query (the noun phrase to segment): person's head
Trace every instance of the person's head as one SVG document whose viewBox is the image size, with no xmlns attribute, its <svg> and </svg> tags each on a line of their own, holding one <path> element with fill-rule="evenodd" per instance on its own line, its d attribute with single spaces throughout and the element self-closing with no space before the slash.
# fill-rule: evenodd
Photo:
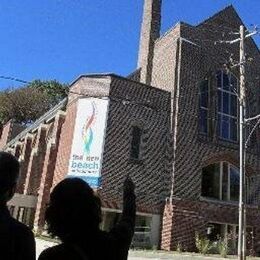
<svg viewBox="0 0 260 260">
<path fill-rule="evenodd" d="M 18 160 L 12 155 L 8 153 L 4 152 L 0 152 L 0 204 L 4 204 L 14 196 L 16 185 L 19 175 L 19 171 L 20 167 Z"/>
<path fill-rule="evenodd" d="M 82 235 L 88 236 L 88 234 L 92 234 L 98 230 L 101 219 L 101 203 L 99 198 L 94 193 L 90 186 L 84 181 L 78 178 L 67 178 L 60 182 L 53 190 L 50 196 L 50 201 L 45 214 L 45 219 L 47 223 L 49 233 L 53 236 L 57 236 L 63 241 L 74 239 Z"/>
</svg>

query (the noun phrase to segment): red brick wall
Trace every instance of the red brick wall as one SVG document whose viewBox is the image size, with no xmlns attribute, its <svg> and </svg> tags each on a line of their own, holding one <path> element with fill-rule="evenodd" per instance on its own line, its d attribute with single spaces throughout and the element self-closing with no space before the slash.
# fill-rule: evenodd
<svg viewBox="0 0 260 260">
<path fill-rule="evenodd" d="M 19 178 L 16 192 L 19 193 L 23 194 L 25 190 L 25 183 L 28 170 L 28 167 L 30 159 L 32 147 L 32 143 L 33 137 L 31 134 L 27 134 L 22 143 L 22 149 L 21 153 L 19 157 L 20 165 L 20 176 Z"/>
<path fill-rule="evenodd" d="M 72 86 L 66 113 L 66 117 L 61 132 L 61 141 L 59 146 L 53 184 L 53 187 L 66 176 L 71 149 L 76 114 L 77 98 L 87 95 L 94 96 L 98 95 L 104 96 L 106 91 L 110 98 L 110 101 L 103 159 L 102 174 L 102 188 L 99 192 L 102 199 L 113 207 L 119 207 L 121 203 L 123 181 L 128 173 L 132 176 L 137 186 L 138 200 L 138 210 L 140 211 L 161 213 L 162 203 L 168 190 L 169 179 L 167 159 L 163 155 L 168 155 L 167 144 L 169 128 L 169 119 L 168 115 L 169 101 L 169 93 L 129 80 L 118 77 L 113 76 L 104 76 L 103 79 L 87 77 L 81 79 Z M 130 160 L 131 126 L 136 123 L 141 123 L 144 127 L 142 147 L 143 161 L 136 163 Z M 76 96 L 75 92 L 81 94 Z"/>
<path fill-rule="evenodd" d="M 184 250 L 191 251 L 196 251 L 195 242 L 195 232 L 206 235 L 206 231 L 207 223 L 218 223 L 238 225 L 238 205 L 236 204 L 222 202 L 204 201 L 180 200 L 179 199 L 167 204 L 166 203 L 163 218 L 163 222 L 161 244 L 161 248 L 165 250 L 176 250 L 177 245 L 180 244 Z M 247 207 L 247 226 L 253 227 L 254 231 L 254 251 L 259 250 L 257 244 L 260 238 L 259 229 L 260 224 L 259 209 L 256 207 Z M 248 241 L 248 245 L 252 244 L 252 237 Z"/>
<path fill-rule="evenodd" d="M 178 51 L 178 40 L 180 36 L 180 29 L 181 27 L 179 23 L 176 26 L 155 42 L 155 46 L 153 62 L 152 79 L 151 85 L 168 91 L 172 93 L 174 91 L 176 82 L 176 66 L 178 66 L 178 57 L 177 59 Z"/>
<path fill-rule="evenodd" d="M 138 64 L 138 68 L 141 68 L 140 79 L 141 82 L 150 85 L 151 81 L 152 69 L 153 62 L 154 46 L 155 40 L 160 37 L 161 19 L 161 12 L 162 0 L 144 0 L 144 8 L 142 24 L 140 39 L 139 51 Z"/>
<path fill-rule="evenodd" d="M 10 139 L 11 132 L 13 123 L 11 119 L 9 122 L 5 124 L 2 128 L 0 139 L 0 150 L 4 149 L 3 148 L 7 143 Z"/>
<path fill-rule="evenodd" d="M 231 54 L 234 60 L 239 60 L 239 48 L 235 45 L 214 44 L 221 39 L 229 40 L 233 38 L 229 30 L 237 31 L 242 22 L 232 7 L 227 7 L 226 9 L 197 26 L 181 23 L 157 40 L 155 46 L 154 61 L 152 79 L 152 84 L 159 88 L 166 89 L 172 93 L 172 141 L 173 145 L 172 162 L 172 194 L 182 202 L 178 203 L 174 202 L 174 206 L 166 205 L 162 225 L 162 249 L 176 248 L 177 243 L 184 243 L 188 249 L 194 250 L 194 241 L 189 241 L 189 237 L 193 240 L 195 230 L 205 226 L 205 222 L 216 220 L 237 223 L 238 212 L 234 207 L 218 206 L 213 203 L 199 203 L 201 192 L 201 173 L 202 167 L 209 163 L 224 160 L 237 165 L 238 157 L 238 143 L 227 142 L 219 139 L 217 131 L 217 102 L 216 71 L 224 68 L 224 64 L 228 62 Z M 246 42 L 246 51 L 250 57 L 254 57 L 253 63 L 247 64 L 248 86 L 248 102 L 249 106 L 248 113 L 252 116 L 260 112 L 259 101 L 260 93 L 256 79 L 260 74 L 260 61 L 259 52 L 251 39 Z M 199 135 L 198 127 L 199 117 L 199 83 L 208 75 L 211 81 L 211 90 L 212 100 L 209 117 L 209 121 L 212 126 L 208 136 Z M 247 175 L 258 175 L 260 170 L 259 147 L 255 149 L 249 149 L 247 155 Z M 238 75 L 238 70 L 232 69 L 233 74 Z M 254 222 L 254 227 L 259 226 L 259 222 Z M 251 216 L 253 210 L 249 210 L 249 220 Z M 222 219 L 220 215 L 225 215 L 227 219 Z M 259 204 L 259 200 L 254 202 Z"/>
<path fill-rule="evenodd" d="M 40 184 L 38 192 L 37 204 L 35 213 L 34 226 L 35 230 L 40 234 L 44 227 L 44 217 L 46 206 L 49 200 L 50 190 L 52 186 L 54 173 L 56 162 L 57 157 L 57 153 L 60 142 L 60 135 L 62 126 L 64 122 L 65 112 L 59 111 L 56 116 L 54 122 L 49 125 L 48 133 L 46 143 L 47 141 L 47 147 L 45 156 L 44 163 L 41 175 Z"/>
<path fill-rule="evenodd" d="M 37 129 L 37 134 L 35 134 L 35 139 L 32 148 L 26 177 L 25 184 L 25 188 L 24 192 L 25 194 L 38 196 L 38 191 L 40 184 L 41 176 L 44 163 L 45 154 L 46 150 L 46 141 L 47 125 L 43 124 Z"/>
<path fill-rule="evenodd" d="M 133 82 L 131 82 L 118 78 L 113 78 L 110 92 L 111 98 L 108 117 L 106 138 L 105 143 L 102 172 L 102 190 L 100 191 L 102 198 L 109 201 L 113 201 L 120 205 L 122 198 L 122 185 L 125 178 L 128 174 L 131 176 L 136 184 L 137 202 L 137 209 L 142 212 L 161 213 L 162 207 L 162 203 L 167 195 L 169 188 L 169 171 L 167 161 L 168 147 L 167 145 L 169 129 L 169 117 L 168 110 L 170 102 L 169 93 L 162 91 Z M 141 147 L 142 160 L 138 162 L 131 160 L 130 155 L 131 134 L 132 126 L 136 124 L 141 125 L 143 131 Z M 129 102 L 123 103 L 126 96 Z M 121 99 L 116 100 L 112 97 L 120 97 Z"/>
<path fill-rule="evenodd" d="M 9 120 L 5 125 L 1 127 L 0 134 L 0 150 L 2 150 L 7 143 L 16 136 L 23 130 L 25 129 L 25 127 L 21 125 L 16 123 L 12 120 Z"/>
<path fill-rule="evenodd" d="M 60 140 L 61 140 L 58 147 L 56 163 L 54 172 L 53 181 L 52 187 L 56 186 L 58 183 L 66 177 L 69 164 L 73 135 L 74 130 L 74 126 L 76 118 L 77 107 L 77 103 L 76 101 L 72 101 L 67 105 L 66 114 L 65 120 L 62 126 L 60 133 Z"/>
</svg>

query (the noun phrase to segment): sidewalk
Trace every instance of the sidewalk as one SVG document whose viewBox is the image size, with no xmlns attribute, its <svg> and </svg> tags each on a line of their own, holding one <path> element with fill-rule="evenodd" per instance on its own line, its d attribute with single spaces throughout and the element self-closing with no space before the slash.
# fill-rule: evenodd
<svg viewBox="0 0 260 260">
<path fill-rule="evenodd" d="M 194 260 L 192 259 L 199 260 L 218 260 L 231 259 L 235 259 L 238 257 L 234 256 L 227 258 L 222 258 L 219 256 L 203 256 L 198 254 L 192 253 L 182 253 L 180 254 L 176 252 L 153 251 L 138 250 L 131 250 L 129 253 L 129 260 L 144 260 L 148 259 L 157 260 Z M 41 252 L 45 249 L 52 246 L 56 245 L 56 243 L 37 238 L 36 239 L 36 249 L 37 259 Z M 253 258 L 249 257 L 246 259 L 251 260 L 255 260 L 260 259 L 260 258 Z"/>
<path fill-rule="evenodd" d="M 131 250 L 129 256 L 130 256 L 129 259 L 134 260 L 141 260 L 148 259 L 159 260 L 163 259 L 168 260 L 190 260 L 195 259 L 200 260 L 219 260 L 228 259 L 226 258 L 222 258 L 219 256 L 204 256 L 194 253 L 180 253 L 174 252 L 154 251 L 147 251 L 137 250 L 139 251 Z M 230 258 L 233 259 L 235 259 L 235 257 Z"/>
</svg>

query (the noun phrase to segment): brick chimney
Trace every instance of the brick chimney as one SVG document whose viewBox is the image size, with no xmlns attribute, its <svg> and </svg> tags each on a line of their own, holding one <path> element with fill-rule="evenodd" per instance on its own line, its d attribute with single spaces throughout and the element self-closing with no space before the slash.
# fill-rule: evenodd
<svg viewBox="0 0 260 260">
<path fill-rule="evenodd" d="M 141 68 L 141 74 L 140 81 L 149 85 L 151 82 L 152 68 L 154 48 L 154 43 L 156 39 L 160 37 L 161 21 L 161 12 L 162 0 L 144 0 L 143 18 L 142 23 L 140 39 L 139 51 L 138 62 L 138 68 Z"/>
</svg>

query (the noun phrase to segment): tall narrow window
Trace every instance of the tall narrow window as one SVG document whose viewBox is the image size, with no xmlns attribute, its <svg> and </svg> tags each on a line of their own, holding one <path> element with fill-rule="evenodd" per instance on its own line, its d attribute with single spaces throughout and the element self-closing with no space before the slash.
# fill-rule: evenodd
<svg viewBox="0 0 260 260">
<path fill-rule="evenodd" d="M 239 181 L 240 179 L 238 170 L 232 166 L 230 168 L 230 200 L 234 201 L 238 201 L 239 199 Z"/>
<path fill-rule="evenodd" d="M 25 207 L 19 207 L 18 211 L 17 220 L 21 222 L 23 222 L 24 213 L 25 209 Z"/>
<path fill-rule="evenodd" d="M 220 176 L 219 172 L 220 172 L 219 166 L 220 168 L 219 164 L 212 164 L 202 169 L 202 196 L 207 197 L 218 199 L 219 199 L 220 183 Z"/>
<path fill-rule="evenodd" d="M 208 80 L 203 80 L 205 81 L 201 82 L 199 92 L 200 90 L 199 97 L 199 104 L 200 108 L 199 115 L 199 131 L 200 133 L 207 134 L 208 132 L 208 121 L 209 107 L 208 100 L 209 102 Z"/>
<path fill-rule="evenodd" d="M 142 133 L 142 129 L 141 128 L 137 126 L 133 126 L 132 129 L 132 138 L 131 145 L 130 156 L 132 159 L 136 159 L 139 160 L 140 158 L 140 149 Z"/>
<path fill-rule="evenodd" d="M 237 93 L 237 79 L 231 74 L 227 74 L 220 70 L 217 75 L 218 99 L 218 127 L 219 137 L 223 139 L 233 141 L 237 141 L 238 135 L 237 119 L 238 105 L 236 91 Z"/>
</svg>

